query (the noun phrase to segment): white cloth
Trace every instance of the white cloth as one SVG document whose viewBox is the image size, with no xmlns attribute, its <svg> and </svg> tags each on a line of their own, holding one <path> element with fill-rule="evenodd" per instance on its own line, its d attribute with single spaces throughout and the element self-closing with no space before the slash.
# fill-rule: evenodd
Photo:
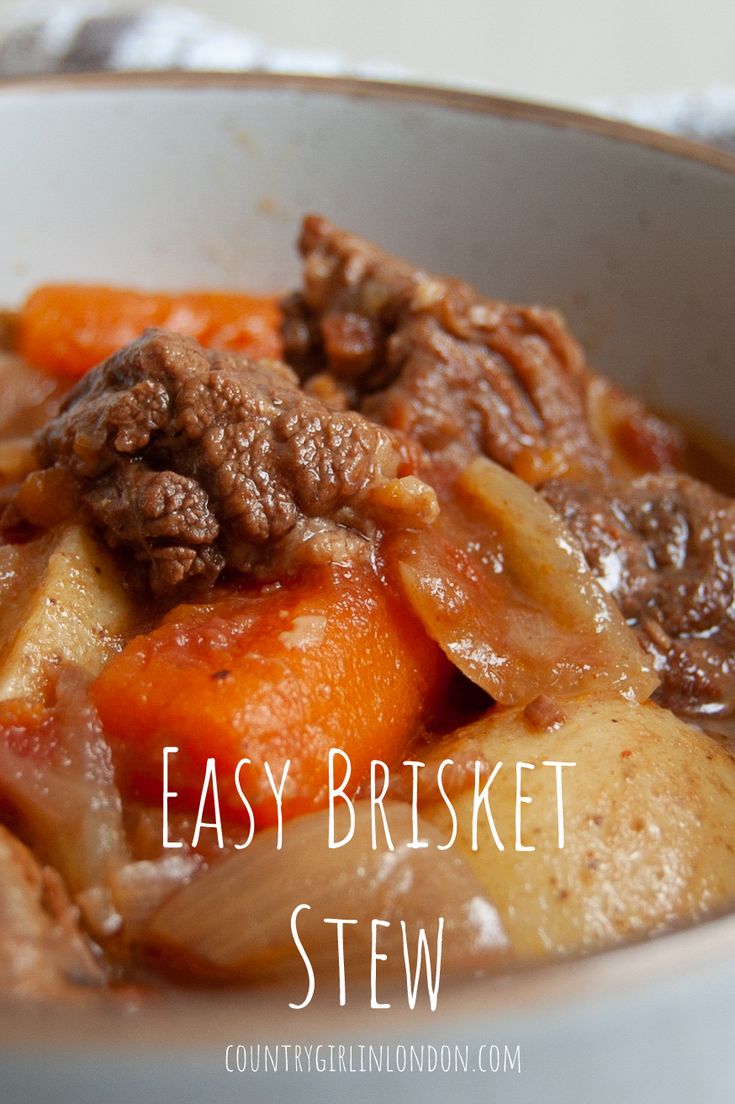
<svg viewBox="0 0 735 1104">
<path fill-rule="evenodd" d="M 229 27 L 200 14 L 176 7 L 157 6 L 136 14 L 110 11 L 109 6 L 90 3 L 63 3 L 28 14 L 0 41 L 0 76 L 34 75 L 39 73 L 111 70 L 201 70 L 291 72 L 331 75 L 352 75 L 386 79 L 409 79 L 438 84 L 436 77 L 399 69 L 376 60 L 357 66 L 342 56 L 330 52 L 290 50 Z M 587 105 L 594 112 L 692 137 L 735 152 L 735 86 L 714 86 L 698 93 L 674 90 L 664 95 L 634 97 L 621 100 L 596 100 Z M 472 89 L 499 93 L 497 88 L 479 89 L 474 83 Z"/>
</svg>

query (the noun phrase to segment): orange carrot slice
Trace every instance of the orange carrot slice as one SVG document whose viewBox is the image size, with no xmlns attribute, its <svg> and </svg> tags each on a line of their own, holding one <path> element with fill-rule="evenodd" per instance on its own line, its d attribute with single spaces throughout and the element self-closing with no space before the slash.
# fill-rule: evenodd
<svg viewBox="0 0 735 1104">
<path fill-rule="evenodd" d="M 171 788 L 178 792 L 177 808 L 197 809 L 207 756 L 216 759 L 220 805 L 245 815 L 232 779 L 242 757 L 252 760 L 239 778 L 259 825 L 275 823 L 278 807 L 263 767 L 266 761 L 279 780 L 285 760 L 291 760 L 283 801 L 283 816 L 288 818 L 326 805 L 329 749 L 337 746 L 348 754 L 353 769 L 348 792 L 353 792 L 369 771 L 372 758 L 395 763 L 445 684 L 452 667 L 399 598 L 367 567 L 349 570 L 324 566 L 279 587 L 225 597 L 207 606 L 178 607 L 154 632 L 136 638 L 104 669 L 92 689 L 105 728 L 117 743 L 116 757 L 124 789 L 160 801 L 163 746 L 177 746 L 180 752 L 171 761 Z"/>
<path fill-rule="evenodd" d="M 277 358 L 283 353 L 280 332 L 281 311 L 277 299 L 224 292 L 152 293 L 105 287 L 73 285 L 47 285 L 39 288 L 32 293 L 20 311 L 18 329 L 19 353 L 30 363 L 59 375 L 76 378 L 151 327 L 167 329 L 194 337 L 204 346 L 239 352 L 252 357 Z"/>
</svg>

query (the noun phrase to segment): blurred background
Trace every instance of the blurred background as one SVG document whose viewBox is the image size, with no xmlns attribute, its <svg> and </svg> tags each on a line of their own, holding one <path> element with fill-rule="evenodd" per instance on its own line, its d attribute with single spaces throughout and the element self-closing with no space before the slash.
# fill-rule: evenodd
<svg viewBox="0 0 735 1104">
<path fill-rule="evenodd" d="M 598 109 L 685 131 L 697 130 L 696 116 L 705 113 L 709 126 L 722 129 L 722 116 L 735 117 L 735 3 L 731 0 L 531 0 L 374 0 L 359 4 L 344 0 L 188 0 L 174 6 L 119 0 L 108 3 L 34 3 L 0 0 L 0 36 L 5 36 L 5 49 L 0 48 L 0 72 L 24 72 L 53 67 L 48 59 L 72 48 L 72 55 L 59 68 L 273 68 L 413 77 L 426 81 L 479 86 L 510 95 Z M 80 43 L 76 38 L 83 18 L 91 21 Z M 28 28 L 43 26 L 34 39 Z M 10 50 L 6 34 L 15 29 Z"/>
</svg>

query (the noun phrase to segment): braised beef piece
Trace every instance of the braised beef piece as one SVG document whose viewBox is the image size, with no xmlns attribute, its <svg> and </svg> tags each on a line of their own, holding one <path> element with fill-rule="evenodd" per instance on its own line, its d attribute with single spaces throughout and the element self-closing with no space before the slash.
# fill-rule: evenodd
<svg viewBox="0 0 735 1104">
<path fill-rule="evenodd" d="M 640 402 L 617 391 L 589 369 L 581 351 L 555 313 L 533 307 L 519 307 L 482 298 L 468 285 L 418 270 L 315 216 L 305 220 L 300 246 L 304 259 L 304 290 L 286 303 L 286 354 L 312 388 L 416 439 L 433 462 L 462 465 L 481 452 L 540 488 L 565 519 L 593 567 L 634 625 L 644 646 L 653 654 L 662 682 L 659 699 L 678 712 L 696 715 L 735 710 L 733 575 L 735 571 L 735 504 L 685 476 L 666 474 L 681 459 L 682 437 L 650 414 Z M 620 479 L 621 470 L 662 472 L 627 483 Z"/>
<path fill-rule="evenodd" d="M 735 502 L 688 476 L 677 474 L 657 474 L 600 488 L 577 481 L 552 480 L 539 489 L 560 515 L 583 549 L 588 563 L 634 627 L 643 646 L 652 656 L 662 681 L 657 698 L 675 712 L 704 720 L 735 711 Z"/>
<path fill-rule="evenodd" d="M 304 292 L 286 302 L 285 338 L 288 358 L 308 380 L 307 387 L 323 388 L 325 376 L 341 386 L 346 401 L 372 419 L 407 434 L 433 456 L 445 455 L 462 464 L 479 452 L 531 480 L 560 473 L 603 474 L 610 465 L 610 443 L 592 430 L 589 408 L 590 389 L 601 382 L 587 367 L 581 350 L 557 313 L 536 307 L 523 307 L 483 298 L 470 285 L 424 272 L 331 225 L 324 218 L 307 217 L 299 244 L 304 258 Z M 633 400 L 627 400 L 626 418 L 638 421 L 638 435 L 668 444 L 660 423 Z"/>
<path fill-rule="evenodd" d="M 304 562 L 341 561 L 370 554 L 375 528 L 421 524 L 432 519 L 438 507 L 432 490 L 412 476 L 408 447 L 393 433 L 353 412 L 340 412 L 302 391 L 292 370 L 277 362 L 251 362 L 237 355 L 204 350 L 191 338 L 151 330 L 82 378 L 40 436 L 41 463 L 69 472 L 75 482 L 81 503 L 110 545 L 130 550 L 147 567 L 153 591 L 168 592 L 188 581 L 211 583 L 226 566 L 276 579 Z"/>
</svg>

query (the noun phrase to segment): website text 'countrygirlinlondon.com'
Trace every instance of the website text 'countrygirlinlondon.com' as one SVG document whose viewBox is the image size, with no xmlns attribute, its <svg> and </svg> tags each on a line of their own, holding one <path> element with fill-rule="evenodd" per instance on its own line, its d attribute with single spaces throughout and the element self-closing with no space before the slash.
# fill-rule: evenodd
<svg viewBox="0 0 735 1104">
<path fill-rule="evenodd" d="M 518 1074 L 522 1072 L 521 1045 L 501 1043 L 460 1044 L 422 1043 L 406 1044 L 392 1043 L 285 1043 L 267 1044 L 230 1043 L 225 1046 L 224 1062 L 227 1073 L 342 1073 L 465 1073 Z"/>
</svg>

